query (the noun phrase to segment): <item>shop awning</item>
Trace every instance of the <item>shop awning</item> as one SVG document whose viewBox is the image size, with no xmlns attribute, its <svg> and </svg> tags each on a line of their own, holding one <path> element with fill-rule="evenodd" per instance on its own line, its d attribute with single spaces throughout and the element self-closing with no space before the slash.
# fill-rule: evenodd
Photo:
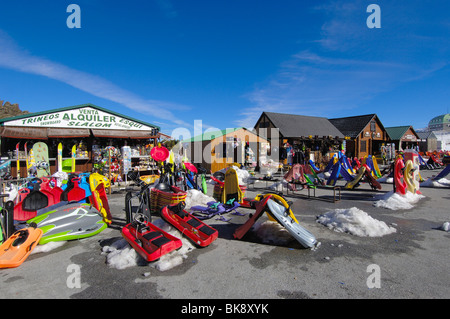
<svg viewBox="0 0 450 319">
<path fill-rule="evenodd" d="M 0 136 L 2 137 L 22 139 L 40 139 L 45 140 L 49 138 L 74 138 L 89 137 L 92 133 L 95 137 L 106 138 L 137 139 L 156 139 L 159 137 L 153 135 L 154 131 L 143 130 L 139 131 L 133 130 L 104 130 L 92 129 L 56 128 L 21 127 L 0 127 Z"/>
<path fill-rule="evenodd" d="M 90 135 L 90 130 L 88 129 L 79 129 L 59 128 L 48 128 L 48 137 L 51 138 L 68 138 L 85 137 L 89 137 Z"/>
<path fill-rule="evenodd" d="M 22 127 L 2 127 L 0 131 L 1 138 L 2 137 L 14 138 L 21 139 L 42 139 L 44 140 L 48 138 L 47 132 L 47 128 Z"/>
<path fill-rule="evenodd" d="M 138 139 L 148 139 L 157 138 L 157 136 L 152 135 L 153 131 L 138 131 L 116 130 L 98 130 L 92 129 L 92 132 L 95 137 L 109 138 Z"/>
</svg>

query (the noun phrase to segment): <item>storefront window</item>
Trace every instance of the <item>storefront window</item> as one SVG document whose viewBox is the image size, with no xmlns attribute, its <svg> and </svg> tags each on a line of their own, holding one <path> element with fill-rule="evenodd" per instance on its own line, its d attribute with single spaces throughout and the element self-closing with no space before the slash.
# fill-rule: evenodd
<svg viewBox="0 0 450 319">
<path fill-rule="evenodd" d="M 365 140 L 362 140 L 360 144 L 360 152 L 367 152 L 367 144 Z"/>
<path fill-rule="evenodd" d="M 370 130 L 371 132 L 375 132 L 376 130 L 376 123 L 373 119 L 370 123 Z"/>
</svg>

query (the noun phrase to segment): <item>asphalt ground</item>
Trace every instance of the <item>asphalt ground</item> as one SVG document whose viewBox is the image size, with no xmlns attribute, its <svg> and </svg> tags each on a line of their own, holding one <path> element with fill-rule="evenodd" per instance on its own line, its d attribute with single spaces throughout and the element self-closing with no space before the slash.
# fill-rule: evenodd
<svg viewBox="0 0 450 319">
<path fill-rule="evenodd" d="M 335 203 L 331 201 L 332 191 L 317 189 L 315 198 L 308 198 L 306 189 L 285 197 L 294 202 L 292 208 L 299 222 L 315 235 L 321 244 L 316 250 L 306 249 L 293 240 L 281 245 L 266 243 L 251 230 L 241 241 L 233 238 L 233 231 L 247 220 L 248 216 L 233 216 L 228 223 L 213 218 L 205 221 L 219 231 L 219 238 L 208 247 L 192 250 L 182 264 L 166 271 L 160 271 L 146 264 L 120 270 L 108 266 L 102 248 L 121 238 L 120 228 L 125 224 L 124 201 L 125 191 L 118 188 L 108 197 L 114 219 L 112 225 L 100 234 L 86 239 L 67 242 L 62 246 L 51 251 L 32 254 L 19 268 L 0 270 L 0 298 L 5 299 L 158 299 L 176 299 L 184 301 L 176 310 L 192 301 L 192 305 L 201 305 L 207 300 L 231 300 L 243 302 L 247 300 L 318 299 L 446 299 L 450 297 L 450 256 L 449 252 L 450 234 L 438 228 L 446 221 L 450 221 L 449 206 L 450 188 L 420 188 L 424 196 L 412 209 L 395 211 L 373 206 L 375 198 L 392 190 L 392 184 L 382 184 L 382 190 L 373 192 L 367 184 L 363 184 L 356 190 L 341 190 L 341 201 Z M 357 207 L 376 219 L 383 221 L 397 229 L 396 233 L 377 238 L 356 236 L 346 233 L 337 233 L 316 222 L 317 216 L 332 209 Z M 258 182 L 245 193 L 249 198 L 265 191 L 266 182 Z M 438 174 L 440 170 L 425 170 L 420 172 L 424 179 Z M 243 212 L 252 213 L 250 209 L 239 209 Z M 212 196 L 212 188 L 209 184 L 208 194 Z M 72 281 L 74 274 L 78 276 L 76 281 Z M 338 185 L 343 185 L 343 181 L 338 181 Z"/>
</svg>

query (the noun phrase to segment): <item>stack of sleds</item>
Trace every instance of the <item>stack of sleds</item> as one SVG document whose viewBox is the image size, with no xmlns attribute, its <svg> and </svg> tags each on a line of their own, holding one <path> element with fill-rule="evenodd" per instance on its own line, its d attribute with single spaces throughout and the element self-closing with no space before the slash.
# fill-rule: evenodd
<svg viewBox="0 0 450 319">
<path fill-rule="evenodd" d="M 189 162 L 184 162 L 178 167 L 174 162 L 173 157 L 173 153 L 169 152 L 164 146 L 159 145 L 151 150 L 151 156 L 158 164 L 160 173 L 159 180 L 153 180 L 154 186 L 150 191 L 150 203 L 149 208 L 151 212 L 156 214 L 160 212 L 165 206 L 177 204 L 186 200 L 188 189 L 197 189 L 206 194 L 205 170 L 199 169 Z M 135 181 L 139 184 L 137 172 L 131 172 L 128 176 L 130 179 Z M 201 177 L 201 183 L 196 182 L 199 174 Z"/>
<path fill-rule="evenodd" d="M 35 178 L 31 180 L 22 188 L 18 191 L 18 195 L 15 200 L 14 213 L 14 221 L 21 222 L 27 221 L 35 217 L 71 203 L 87 203 L 94 207 L 101 215 L 105 223 L 111 224 L 112 220 L 105 188 L 109 187 L 108 180 L 103 176 L 97 173 L 88 174 L 87 172 L 82 174 L 70 174 L 65 184 L 58 185 L 57 180 L 53 177 L 49 177 Z"/>
<path fill-rule="evenodd" d="M 162 210 L 162 208 L 168 205 L 173 205 L 185 201 L 187 195 L 187 191 L 182 191 L 179 187 L 161 184 L 160 188 L 155 187 L 151 189 L 151 193 L 150 210 L 155 213 L 156 213 Z"/>
<path fill-rule="evenodd" d="M 242 207 L 256 209 L 255 213 L 251 214 L 247 221 L 235 231 L 234 236 L 237 239 L 242 239 L 259 218 L 266 212 L 271 220 L 277 222 L 285 228 L 302 246 L 312 248 L 317 242 L 315 236 L 303 227 L 296 218 L 291 209 L 291 203 L 285 200 L 280 194 L 272 193 L 258 195 L 255 199 L 245 198 L 242 185 L 240 185 L 236 172 L 233 168 L 228 168 L 225 174 L 223 182 L 219 180 L 217 182 L 222 189 L 222 193 L 219 199 L 224 208 L 228 208 L 227 212 L 235 211 L 236 207 Z M 212 215 L 210 210 L 203 210 L 202 213 Z M 220 213 L 224 213 L 223 209 Z"/>
<path fill-rule="evenodd" d="M 271 220 L 275 221 L 287 229 L 292 236 L 304 247 L 313 247 L 317 242 L 313 234 L 300 225 L 292 211 L 291 206 L 282 196 L 275 194 L 258 195 L 255 199 L 244 198 L 244 193 L 238 182 L 236 171 L 232 168 L 228 168 L 222 181 L 219 176 L 212 177 L 222 190 L 220 199 L 215 203 L 208 203 L 208 207 L 193 206 L 190 213 L 186 209 L 184 200 L 172 196 L 184 193 L 165 182 L 164 179 L 150 189 L 148 184 L 139 182 L 138 176 L 132 173 L 127 176 L 138 184 L 141 190 L 136 193 L 129 192 L 126 197 L 126 206 L 127 224 L 122 229 L 122 235 L 131 246 L 148 262 L 152 262 L 173 251 L 179 249 L 182 245 L 181 237 L 185 237 L 198 247 L 207 247 L 218 238 L 218 231 L 203 221 L 213 216 L 233 212 L 240 207 L 255 209 L 256 211 L 245 223 L 236 230 L 234 237 L 240 240 L 248 232 L 256 221 L 266 212 Z M 154 215 L 159 217 L 179 231 L 180 236 L 173 235 L 166 232 L 152 223 Z M 151 208 L 153 203 L 161 199 L 160 194 L 165 194 L 165 203 L 160 201 L 153 211 Z M 139 204 L 137 208 L 130 204 L 133 197 L 139 198 Z"/>
<path fill-rule="evenodd" d="M 125 203 L 127 224 L 122 229 L 122 235 L 129 244 L 148 262 L 154 261 L 171 252 L 178 249 L 182 246 L 182 241 L 177 237 L 169 234 L 152 223 L 152 215 L 158 215 L 196 245 L 200 247 L 206 247 L 218 238 L 218 231 L 194 216 L 185 210 L 186 191 L 177 186 L 177 175 L 172 163 L 162 164 L 169 156 L 169 152 L 162 145 L 152 149 L 151 156 L 160 164 L 161 170 L 159 181 L 151 189 L 149 184 L 143 183 L 137 172 L 129 172 L 128 178 L 134 181 L 141 189 L 136 193 L 129 191 L 126 196 Z M 132 198 L 138 198 L 139 204 L 136 211 L 132 204 Z"/>
<path fill-rule="evenodd" d="M 327 181 L 327 185 L 336 185 L 336 182 L 340 176 L 346 181 L 344 188 L 347 189 L 354 189 L 358 187 L 361 182 L 367 182 L 373 190 L 379 190 L 382 188 L 380 183 L 376 179 L 382 176 L 375 157 L 370 155 L 364 158 L 361 162 L 356 158 L 351 162 L 342 152 L 338 152 L 330 161 L 328 165 L 325 169 L 325 172 L 330 170 L 330 176 Z"/>
<path fill-rule="evenodd" d="M 159 213 L 164 206 L 169 205 L 176 204 L 186 199 L 187 193 L 176 186 L 176 177 L 173 163 L 163 164 L 169 157 L 170 155 L 169 151 L 163 146 L 153 147 L 151 154 L 153 159 L 160 163 L 161 169 L 160 179 L 159 180 L 155 187 L 151 188 L 150 201 L 150 212 Z M 135 177 L 129 175 L 130 179 L 135 179 Z"/>
<path fill-rule="evenodd" d="M 17 267 L 24 262 L 36 245 L 42 245 L 50 242 L 74 240 L 93 236 L 101 232 L 112 223 L 112 219 L 106 194 L 106 188 L 110 186 L 106 177 L 96 173 L 90 173 L 76 174 L 70 174 L 65 184 L 59 184 L 56 178 L 49 176 L 32 179 L 19 190 L 15 200 L 6 202 L 0 218 L 3 226 L 3 242 L 0 248 L 0 268 Z"/>
<path fill-rule="evenodd" d="M 122 235 L 126 240 L 145 260 L 149 262 L 157 260 L 166 254 L 178 249 L 182 246 L 182 241 L 177 237 L 170 234 L 159 228 L 152 223 L 152 215 L 158 215 L 179 231 L 197 246 L 202 247 L 209 246 L 212 242 L 218 238 L 218 231 L 194 216 L 185 210 L 185 200 L 187 193 L 174 186 L 171 186 L 163 181 L 159 183 L 149 191 L 150 184 L 140 183 L 136 174 L 131 173 L 127 176 L 136 182 L 140 187 L 140 191 L 136 193 L 128 192 L 126 196 L 126 201 L 125 205 L 126 209 L 127 223 L 122 229 Z M 132 197 L 136 197 L 140 200 L 136 211 L 131 204 Z"/>
<path fill-rule="evenodd" d="M 426 167 L 429 169 L 439 169 L 445 166 L 443 163 L 435 154 L 428 152 L 427 154 L 429 157 L 428 161 L 426 163 Z"/>
<path fill-rule="evenodd" d="M 325 189 L 329 189 L 333 191 L 333 202 L 340 200 L 340 186 L 336 183 L 341 177 L 345 182 L 344 189 L 356 189 L 363 182 L 368 183 L 373 190 L 381 190 L 381 185 L 376 179 L 382 176 L 377 163 L 376 158 L 369 155 L 360 162 L 356 158 L 352 161 L 341 152 L 337 152 L 332 158 L 323 170 L 318 169 L 312 160 L 305 164 L 294 164 L 289 171 L 285 174 L 284 179 L 286 181 L 288 190 L 295 191 L 300 185 L 300 189 L 308 188 L 308 198 L 309 196 L 309 190 L 318 188 Z M 326 172 L 329 176 L 325 177 Z M 335 196 L 337 191 L 338 197 Z M 322 177 L 318 176 L 322 173 Z"/>
</svg>

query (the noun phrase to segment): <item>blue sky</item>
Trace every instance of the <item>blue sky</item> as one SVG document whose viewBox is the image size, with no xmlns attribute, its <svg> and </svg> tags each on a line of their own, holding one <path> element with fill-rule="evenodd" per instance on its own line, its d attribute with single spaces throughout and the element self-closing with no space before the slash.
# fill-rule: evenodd
<svg viewBox="0 0 450 319">
<path fill-rule="evenodd" d="M 252 127 L 263 111 L 319 116 L 330 118 L 376 113 L 385 126 L 410 125 L 417 129 L 424 128 L 432 117 L 449 112 L 450 56 L 450 2 L 441 0 L 384 1 L 372 0 L 333 1 L 195 0 L 136 0 L 122 1 L 78 0 L 16 0 L 0 2 L 0 99 L 19 104 L 22 110 L 34 112 L 81 104 L 90 103 L 160 126 L 164 133 L 171 134 L 174 129 L 184 127 L 192 132 L 201 120 L 203 130 L 210 128 Z M 68 4 L 77 3 L 81 9 L 81 29 L 69 29 L 66 24 Z M 369 29 L 366 24 L 368 4 L 378 4 L 381 10 L 381 29 Z"/>
</svg>

